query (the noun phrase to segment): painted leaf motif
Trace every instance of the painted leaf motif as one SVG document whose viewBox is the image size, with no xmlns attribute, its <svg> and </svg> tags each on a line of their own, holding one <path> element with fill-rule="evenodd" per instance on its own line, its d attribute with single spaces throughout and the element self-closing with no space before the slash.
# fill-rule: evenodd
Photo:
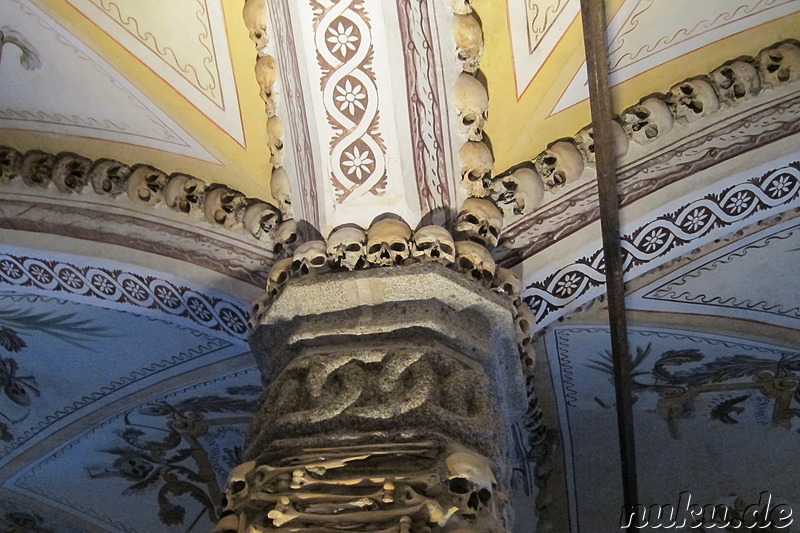
<svg viewBox="0 0 800 533">
<path fill-rule="evenodd" d="M 0 327 L 0 343 L 7 351 L 14 352 L 18 352 L 27 346 L 25 342 L 13 329 L 6 327 Z"/>
</svg>

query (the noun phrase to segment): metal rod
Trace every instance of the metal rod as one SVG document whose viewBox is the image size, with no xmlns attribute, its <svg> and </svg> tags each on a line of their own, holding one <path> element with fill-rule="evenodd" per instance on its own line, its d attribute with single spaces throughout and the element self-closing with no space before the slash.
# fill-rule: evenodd
<svg viewBox="0 0 800 533">
<path fill-rule="evenodd" d="M 608 60 L 605 36 L 606 22 L 604 0 L 581 0 L 581 8 L 595 151 L 601 226 L 604 253 L 617 415 L 622 472 L 623 502 L 627 512 L 633 512 L 638 502 L 638 495 L 631 386 L 631 360 L 629 352 L 625 309 L 622 254 L 620 232 L 618 191 L 616 175 L 616 160 L 611 127 L 612 115 L 612 104 L 608 72 Z M 637 531 L 635 520 L 627 531 Z"/>
</svg>

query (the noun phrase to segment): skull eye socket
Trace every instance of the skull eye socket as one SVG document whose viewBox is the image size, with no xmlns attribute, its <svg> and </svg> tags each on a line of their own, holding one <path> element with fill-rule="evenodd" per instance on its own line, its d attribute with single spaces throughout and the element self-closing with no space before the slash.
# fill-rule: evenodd
<svg viewBox="0 0 800 533">
<path fill-rule="evenodd" d="M 292 233 L 284 242 L 287 244 L 291 244 L 294 243 L 297 239 L 297 234 Z"/>
<path fill-rule="evenodd" d="M 744 84 L 740 84 L 738 83 L 733 86 L 733 96 L 738 99 L 742 98 L 747 95 L 746 94 L 746 88 Z"/>
<path fill-rule="evenodd" d="M 680 89 L 683 94 L 689 96 L 693 94 L 693 89 L 689 84 L 680 86 Z"/>
<path fill-rule="evenodd" d="M 325 264 L 327 259 L 323 256 L 318 256 L 311 259 L 310 263 L 314 266 L 319 267 Z"/>
<path fill-rule="evenodd" d="M 378 244 L 373 244 L 368 250 L 370 254 L 376 254 L 380 252 L 382 247 L 382 243 L 376 243 Z"/>
<path fill-rule="evenodd" d="M 499 229 L 493 226 L 489 226 L 489 228 L 488 229 L 490 234 L 496 238 L 499 236 Z"/>
<path fill-rule="evenodd" d="M 658 129 L 655 125 L 651 125 L 645 129 L 645 135 L 648 139 L 652 139 L 658 136 Z"/>
<path fill-rule="evenodd" d="M 475 267 L 473 263 L 469 258 L 465 257 L 461 257 L 458 261 L 459 267 L 463 269 L 464 270 L 471 270 Z M 460 478 L 456 478 L 454 479 L 458 479 Z"/>
<path fill-rule="evenodd" d="M 107 193 L 111 192 L 112 188 L 112 184 L 110 180 L 107 179 L 102 182 L 102 186 L 101 187 L 103 191 Z"/>
<path fill-rule="evenodd" d="M 448 255 L 452 255 L 453 253 L 453 248 L 449 245 L 445 243 L 440 243 L 439 247 L 442 253 Z"/>
<path fill-rule="evenodd" d="M 465 478 L 460 477 L 456 477 L 449 480 L 448 485 L 451 492 L 458 494 L 465 494 L 470 491 L 471 483 Z"/>
<path fill-rule="evenodd" d="M 355 243 L 351 243 L 346 246 L 345 249 L 348 252 L 360 252 L 362 248 L 361 244 Z"/>
<path fill-rule="evenodd" d="M 517 187 L 518 187 L 517 183 L 513 180 L 506 180 L 508 181 L 503 181 L 502 184 L 505 189 L 509 191 L 516 191 Z"/>
<path fill-rule="evenodd" d="M 488 504 L 492 497 L 492 493 L 487 489 L 483 488 L 479 490 L 477 494 L 479 499 L 484 505 Z"/>
<path fill-rule="evenodd" d="M 548 156 L 544 158 L 543 159 L 543 163 L 548 166 L 553 166 L 557 163 L 557 158 L 553 156 Z"/>
<path fill-rule="evenodd" d="M 472 224 L 480 224 L 480 220 L 474 215 L 470 214 L 466 214 L 464 217 L 464 220 Z"/>
<path fill-rule="evenodd" d="M 637 118 L 641 120 L 645 120 L 649 118 L 650 114 L 648 110 L 644 108 L 636 109 L 633 113 Z"/>
<path fill-rule="evenodd" d="M 287 279 L 289 275 L 284 271 L 280 271 L 282 272 L 279 272 L 274 281 L 278 284 L 280 285 L 284 283 Z"/>
<path fill-rule="evenodd" d="M 230 487 L 232 493 L 234 494 L 238 493 L 242 491 L 246 488 L 246 484 L 245 482 L 241 480 L 237 480 L 232 483 Z"/>
<path fill-rule="evenodd" d="M 779 63 L 782 61 L 783 57 L 782 53 L 778 51 L 774 51 L 770 53 L 769 52 L 768 56 L 770 60 L 771 61 L 775 63 Z M 771 64 L 769 68 L 773 68 Z"/>
<path fill-rule="evenodd" d="M 725 68 L 720 71 L 720 73 L 723 79 L 719 84 L 721 88 L 726 90 L 729 89 L 734 82 L 734 74 L 732 68 Z"/>
<path fill-rule="evenodd" d="M 417 243 L 416 244 L 416 248 L 419 250 L 426 250 L 430 249 L 433 245 L 433 243 L 429 242 L 419 242 Z"/>
<path fill-rule="evenodd" d="M 406 244 L 401 242 L 398 242 L 390 244 L 389 248 L 393 251 L 398 252 L 402 252 L 406 251 Z"/>
</svg>

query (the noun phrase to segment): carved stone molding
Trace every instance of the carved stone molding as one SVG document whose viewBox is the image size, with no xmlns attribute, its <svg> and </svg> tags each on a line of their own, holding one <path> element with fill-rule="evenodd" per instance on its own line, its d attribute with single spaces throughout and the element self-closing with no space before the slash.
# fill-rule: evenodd
<svg viewBox="0 0 800 533">
<path fill-rule="evenodd" d="M 0 215 L 0 228 L 11 230 L 57 235 L 99 243 L 112 244 L 181 261 L 216 272 L 247 284 L 263 288 L 266 282 L 266 274 L 273 261 L 272 254 L 253 244 L 213 231 L 206 227 L 193 227 L 189 219 L 185 225 L 171 218 L 149 215 L 135 210 L 83 202 L 77 203 L 43 196 L 14 193 L 5 188 L 0 194 L 3 209 Z"/>
</svg>

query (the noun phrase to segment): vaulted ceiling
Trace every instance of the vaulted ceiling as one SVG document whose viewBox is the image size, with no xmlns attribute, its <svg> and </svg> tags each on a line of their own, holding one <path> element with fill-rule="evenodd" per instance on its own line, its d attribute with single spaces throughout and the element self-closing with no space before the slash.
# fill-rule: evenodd
<svg viewBox="0 0 800 533">
<path fill-rule="evenodd" d="M 172 211 L 85 191 L 77 196 L 16 181 L 0 186 L 0 360 L 0 526 L 10 531 L 204 531 L 211 526 L 211 506 L 229 468 L 239 461 L 243 436 L 260 384 L 245 338 L 248 304 L 260 294 L 275 256 L 270 244 Z M 765 489 L 781 501 L 800 506 L 800 494 L 790 468 L 798 442 L 800 323 L 796 268 L 800 203 L 800 83 L 788 83 L 688 124 L 680 123 L 649 145 L 631 144 L 618 161 L 630 342 L 636 361 L 635 408 L 641 503 L 671 503 L 686 489 L 705 504 L 738 497 L 750 503 Z M 6 0 L 0 7 L 0 146 L 145 164 L 226 184 L 251 196 L 271 201 L 267 117 L 254 72 L 256 54 L 242 18 L 242 3 L 217 0 Z M 452 88 L 458 73 L 448 2 L 441 0 L 270 1 L 268 51 L 276 58 L 278 115 L 284 122 L 294 214 L 324 234 L 345 221 L 367 225 L 382 212 L 400 213 L 410 224 L 447 220 L 467 195 L 460 183 L 459 134 Z M 607 369 L 608 327 L 594 168 L 587 165 L 579 177 L 554 192 L 546 192 L 539 206 L 519 216 L 506 208 L 505 231 L 494 257 L 524 278 L 524 299 L 536 316 L 539 389 L 550 430 L 551 454 L 520 469 L 516 490 L 534 503 L 543 531 L 609 531 L 618 526 L 621 495 L 613 390 Z M 478 77 L 488 89 L 489 111 L 485 137 L 493 152 L 495 176 L 535 157 L 554 141 L 572 136 L 590 122 L 579 0 L 503 1 L 473 0 L 486 43 Z M 609 0 L 607 39 L 615 113 L 740 56 L 754 56 L 777 41 L 800 37 L 800 3 L 796 0 Z M 363 177 L 340 165 L 353 145 L 373 155 Z M 339 108 L 346 82 L 363 89 L 364 113 Z M 181 488 L 162 481 L 168 471 L 177 472 Z M 161 455 L 152 453 L 156 442 L 175 444 Z M 158 504 L 161 490 L 171 505 Z"/>
</svg>

